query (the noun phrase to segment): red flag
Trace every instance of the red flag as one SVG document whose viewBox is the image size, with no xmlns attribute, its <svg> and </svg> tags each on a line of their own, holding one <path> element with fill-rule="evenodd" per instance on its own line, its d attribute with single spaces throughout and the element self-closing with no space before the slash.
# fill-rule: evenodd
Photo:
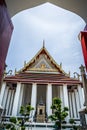
<svg viewBox="0 0 87 130">
<path fill-rule="evenodd" d="M 8 12 L 6 5 L 5 0 L 0 0 L 0 81 L 1 81 L 4 69 L 5 65 L 5 61 L 6 59 L 7 53 L 9 46 L 10 41 L 13 28 L 13 26 L 9 15 Z"/>
<path fill-rule="evenodd" d="M 82 48 L 84 59 L 85 64 L 86 68 L 86 72 L 87 70 L 87 31 L 83 31 L 85 32 L 81 32 L 81 42 Z"/>
</svg>

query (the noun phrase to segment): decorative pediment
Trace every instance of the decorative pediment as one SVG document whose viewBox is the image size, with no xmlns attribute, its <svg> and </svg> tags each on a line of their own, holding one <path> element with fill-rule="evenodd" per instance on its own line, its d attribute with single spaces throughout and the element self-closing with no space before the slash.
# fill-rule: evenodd
<svg viewBox="0 0 87 130">
<path fill-rule="evenodd" d="M 32 70 L 33 71 L 46 71 L 44 72 L 48 71 L 52 71 L 50 72 L 55 71 L 57 72 L 57 69 L 52 65 L 51 64 L 46 58 L 45 59 L 43 55 L 43 57 L 41 56 L 40 60 L 39 58 L 37 63 L 37 61 L 33 64 L 35 65 L 32 65 L 29 69 L 28 67 L 26 71 Z"/>
<path fill-rule="evenodd" d="M 53 68 L 49 65 L 45 59 L 46 58 L 42 58 L 35 66 L 35 68 L 46 69 L 51 69 Z"/>
<path fill-rule="evenodd" d="M 60 64 L 59 66 L 51 56 L 44 46 L 39 50 L 39 51 L 31 60 L 31 61 L 26 64 L 24 64 L 24 66 L 20 71 L 19 69 L 18 73 L 23 72 L 35 71 L 36 72 L 38 71 L 41 72 L 39 71 L 44 72 L 54 72 L 67 74 L 62 70 L 62 68 Z"/>
</svg>

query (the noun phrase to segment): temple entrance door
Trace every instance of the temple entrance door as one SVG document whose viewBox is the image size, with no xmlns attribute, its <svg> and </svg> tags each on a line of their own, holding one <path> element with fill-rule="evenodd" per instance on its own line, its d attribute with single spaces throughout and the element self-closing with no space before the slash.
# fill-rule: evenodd
<svg viewBox="0 0 87 130">
<path fill-rule="evenodd" d="M 45 122 L 46 112 L 45 108 L 45 104 L 43 103 L 42 98 L 40 102 L 37 106 L 37 111 L 36 118 L 36 122 Z"/>
</svg>

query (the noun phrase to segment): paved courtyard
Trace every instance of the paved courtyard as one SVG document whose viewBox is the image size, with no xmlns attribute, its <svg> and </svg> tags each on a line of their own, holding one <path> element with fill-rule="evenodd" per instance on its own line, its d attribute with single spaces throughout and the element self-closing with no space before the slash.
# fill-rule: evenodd
<svg viewBox="0 0 87 130">
<path fill-rule="evenodd" d="M 26 128 L 26 130 L 53 130 L 53 128 L 40 127 L 34 127 L 30 128 Z M 64 130 L 71 130 L 68 128 L 66 129 L 61 129 Z"/>
<path fill-rule="evenodd" d="M 34 127 L 30 128 L 26 128 L 26 130 L 53 130 L 53 128 L 40 127 Z"/>
</svg>

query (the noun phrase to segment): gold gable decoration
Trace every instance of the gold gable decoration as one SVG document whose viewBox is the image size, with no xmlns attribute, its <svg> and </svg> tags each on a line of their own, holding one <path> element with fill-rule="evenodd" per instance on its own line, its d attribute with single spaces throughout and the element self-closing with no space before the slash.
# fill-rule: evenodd
<svg viewBox="0 0 87 130">
<path fill-rule="evenodd" d="M 48 72 L 58 72 L 58 71 L 54 69 L 42 68 L 33 68 L 29 69 L 25 72 L 31 71 L 35 71 Z"/>
<path fill-rule="evenodd" d="M 40 67 L 42 70 L 46 68 L 46 65 L 45 64 L 41 64 L 41 67 Z"/>
<path fill-rule="evenodd" d="M 54 61 L 56 60 L 54 60 L 46 49 L 44 45 L 38 52 L 31 60 L 30 62 L 26 63 L 22 69 L 18 71 L 18 73 L 23 72 L 36 71 L 47 72 L 45 71 L 50 72 L 55 72 L 62 73 L 66 75 L 68 74 L 66 73 L 61 69 L 63 68 Z M 43 62 L 41 61 L 43 58 Z"/>
<path fill-rule="evenodd" d="M 47 72 L 45 71 L 50 72 L 57 72 L 58 71 L 52 64 L 50 60 L 48 61 L 47 57 L 46 56 L 42 54 L 43 55 L 39 56 L 38 61 L 37 63 L 37 59 L 33 65 L 30 66 L 32 67 L 27 68 L 26 72 L 31 71 L 36 71 Z"/>
</svg>

